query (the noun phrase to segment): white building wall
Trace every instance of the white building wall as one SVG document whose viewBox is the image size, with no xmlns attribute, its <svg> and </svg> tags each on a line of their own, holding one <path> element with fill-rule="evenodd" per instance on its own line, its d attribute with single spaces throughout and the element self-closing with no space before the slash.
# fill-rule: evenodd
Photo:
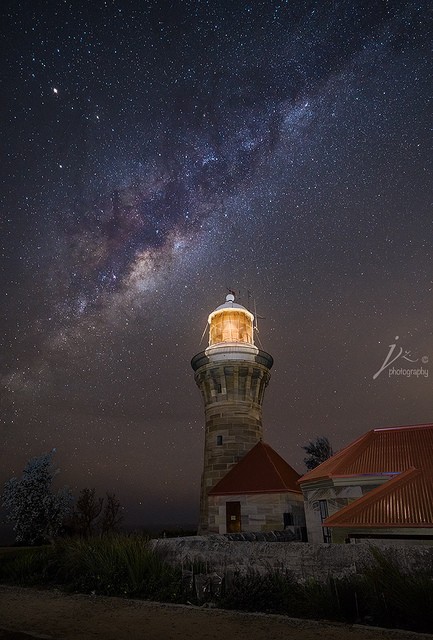
<svg viewBox="0 0 433 640">
<path fill-rule="evenodd" d="M 322 522 L 326 515 L 330 516 L 348 504 L 361 497 L 367 490 L 371 490 L 372 486 L 364 487 L 359 484 L 350 486 L 336 486 L 329 480 L 327 483 L 309 488 L 305 485 L 302 487 L 303 491 L 308 542 L 313 543 L 322 543 L 329 540 L 325 540 L 327 532 L 322 526 Z"/>
</svg>

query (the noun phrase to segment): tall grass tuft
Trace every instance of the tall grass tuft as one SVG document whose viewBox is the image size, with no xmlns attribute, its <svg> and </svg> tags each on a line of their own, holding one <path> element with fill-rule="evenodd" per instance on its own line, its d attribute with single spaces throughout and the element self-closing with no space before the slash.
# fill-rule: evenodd
<svg viewBox="0 0 433 640">
<path fill-rule="evenodd" d="M 433 632 L 433 567 L 425 567 L 412 571 L 405 571 L 393 560 L 391 555 L 372 547 L 371 551 L 374 561 L 372 566 L 365 571 L 364 577 L 367 587 L 369 616 L 370 614 L 378 625 L 403 628 L 419 631 Z"/>
<path fill-rule="evenodd" d="M 163 558 L 150 549 L 147 538 L 116 535 L 99 538 L 62 540 L 57 543 L 54 550 L 59 568 L 59 577 L 62 583 L 75 590 L 107 595 L 116 595 L 137 596 L 172 601 L 179 598 L 181 585 L 181 571 L 165 562 Z"/>
</svg>

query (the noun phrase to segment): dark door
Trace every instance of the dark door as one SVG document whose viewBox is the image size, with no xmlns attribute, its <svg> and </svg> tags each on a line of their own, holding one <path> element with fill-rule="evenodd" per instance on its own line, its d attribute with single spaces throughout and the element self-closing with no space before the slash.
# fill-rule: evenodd
<svg viewBox="0 0 433 640">
<path fill-rule="evenodd" d="M 239 501 L 235 501 L 231 502 L 226 502 L 226 533 L 236 533 L 241 531 L 241 506 Z"/>
</svg>

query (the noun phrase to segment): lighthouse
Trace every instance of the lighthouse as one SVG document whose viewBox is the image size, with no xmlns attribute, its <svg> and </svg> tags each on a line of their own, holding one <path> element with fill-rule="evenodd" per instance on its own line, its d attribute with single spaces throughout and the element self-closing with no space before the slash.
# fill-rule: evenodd
<svg viewBox="0 0 433 640">
<path fill-rule="evenodd" d="M 272 356 L 257 347 L 254 342 L 254 316 L 247 308 L 235 302 L 235 296 L 230 293 L 223 304 L 217 307 L 209 316 L 209 343 L 207 348 L 193 357 L 191 363 L 195 376 L 195 380 L 202 394 L 205 412 L 205 429 L 204 462 L 201 485 L 199 534 L 205 534 L 218 530 L 212 514 L 209 509 L 209 493 L 247 453 L 251 451 L 262 439 L 263 434 L 262 421 L 262 406 L 265 390 L 270 378 L 270 372 L 273 362 Z"/>
</svg>

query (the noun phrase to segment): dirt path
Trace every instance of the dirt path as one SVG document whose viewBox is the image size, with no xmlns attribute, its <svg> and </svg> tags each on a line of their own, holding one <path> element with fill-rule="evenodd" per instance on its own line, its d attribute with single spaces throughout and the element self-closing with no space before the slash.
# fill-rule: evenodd
<svg viewBox="0 0 433 640">
<path fill-rule="evenodd" d="M 280 616 L 231 612 L 178 605 L 166 605 L 135 600 L 79 595 L 67 595 L 60 592 L 0 586 L 0 640 L 25 640 L 36 637 L 57 640 L 91 640 L 95 639 L 116 640 L 218 640 L 226 638 L 233 640 L 323 640 L 384 640 L 413 638 L 433 640 L 433 636 L 389 631 L 379 631 L 341 625 L 332 625 L 291 619 Z"/>
</svg>

